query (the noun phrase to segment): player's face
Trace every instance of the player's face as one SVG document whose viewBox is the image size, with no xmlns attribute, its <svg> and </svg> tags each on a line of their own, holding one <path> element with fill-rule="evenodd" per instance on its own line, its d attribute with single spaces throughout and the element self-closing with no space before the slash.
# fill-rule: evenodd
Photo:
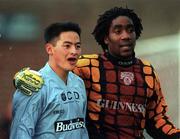
<svg viewBox="0 0 180 139">
<path fill-rule="evenodd" d="M 70 31 L 66 31 L 68 32 L 62 32 L 59 36 L 55 44 L 56 45 L 49 48 L 51 53 L 49 55 L 49 60 L 56 69 L 59 69 L 65 71 L 69 71 L 73 70 L 76 65 L 78 59 L 81 53 L 81 50 L 80 37 L 76 32 Z"/>
<path fill-rule="evenodd" d="M 108 36 L 105 37 L 105 42 L 108 46 L 108 50 L 113 56 L 117 57 L 121 56 L 122 57 L 131 57 L 134 52 L 134 49 L 136 40 L 136 36 L 133 23 L 131 19 L 125 16 L 120 16 L 111 21 L 113 22 L 111 24 L 111 25 L 109 29 L 109 33 Z"/>
</svg>

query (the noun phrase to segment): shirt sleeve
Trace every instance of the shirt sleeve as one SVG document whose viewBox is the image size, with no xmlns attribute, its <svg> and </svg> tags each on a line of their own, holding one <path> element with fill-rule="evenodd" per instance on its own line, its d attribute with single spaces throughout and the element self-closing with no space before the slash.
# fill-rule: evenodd
<svg viewBox="0 0 180 139">
<path fill-rule="evenodd" d="M 14 92 L 12 107 L 13 108 L 11 129 L 10 134 L 10 139 L 32 139 L 33 135 L 34 137 L 35 130 L 35 126 L 39 117 L 41 113 L 41 97 L 40 92 L 36 93 L 33 93 L 32 96 L 28 96 L 24 94 L 19 90 L 16 90 L 15 94 Z"/>
<path fill-rule="evenodd" d="M 160 82 L 158 78 L 156 73 L 154 71 L 153 76 L 154 76 L 151 84 L 152 86 L 152 91 L 150 88 L 148 92 L 150 96 L 147 102 L 146 121 L 146 129 L 149 134 L 154 138 L 163 139 L 179 139 L 180 137 L 180 132 L 172 123 L 166 113 L 167 111 L 167 105 L 161 89 Z"/>
</svg>

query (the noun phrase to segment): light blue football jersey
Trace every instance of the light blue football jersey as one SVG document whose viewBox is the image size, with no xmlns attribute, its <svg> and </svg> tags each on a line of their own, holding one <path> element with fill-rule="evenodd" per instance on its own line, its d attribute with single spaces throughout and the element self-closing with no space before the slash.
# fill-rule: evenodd
<svg viewBox="0 0 180 139">
<path fill-rule="evenodd" d="M 62 81 L 59 77 L 51 68 L 48 63 L 39 71 L 43 78 L 45 83 L 38 93 L 34 92 L 31 96 L 24 95 L 20 90 L 16 90 L 13 97 L 13 120 L 11 126 L 10 139 L 88 139 L 88 133 L 85 124 L 85 118 L 87 102 L 86 92 L 83 80 L 72 72 L 69 72 L 68 76 L 67 85 Z"/>
</svg>

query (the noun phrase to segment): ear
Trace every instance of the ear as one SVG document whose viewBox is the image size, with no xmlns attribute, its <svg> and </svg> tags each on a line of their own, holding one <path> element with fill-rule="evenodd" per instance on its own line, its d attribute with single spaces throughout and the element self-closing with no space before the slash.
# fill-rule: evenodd
<svg viewBox="0 0 180 139">
<path fill-rule="evenodd" d="M 109 40 L 107 36 L 105 36 L 104 41 L 105 44 L 108 45 Z"/>
<path fill-rule="evenodd" d="M 49 54 L 47 55 L 52 55 L 53 53 L 53 45 L 50 43 L 46 43 L 45 46 L 46 52 Z"/>
</svg>

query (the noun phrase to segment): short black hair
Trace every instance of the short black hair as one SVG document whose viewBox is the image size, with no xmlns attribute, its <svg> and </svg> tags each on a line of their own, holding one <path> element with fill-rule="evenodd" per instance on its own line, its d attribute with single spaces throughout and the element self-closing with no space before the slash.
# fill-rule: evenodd
<svg viewBox="0 0 180 139">
<path fill-rule="evenodd" d="M 55 38 L 59 36 L 60 34 L 60 33 L 69 31 L 73 31 L 76 32 L 80 37 L 81 33 L 81 29 L 80 27 L 77 23 L 69 22 L 58 22 L 51 24 L 45 29 L 44 36 L 45 42 L 47 43 L 51 41 Z"/>
<path fill-rule="evenodd" d="M 131 9 L 119 7 L 114 7 L 109 10 L 105 11 L 102 15 L 100 15 L 96 25 L 92 33 L 98 43 L 98 44 L 102 46 L 103 50 L 105 50 L 107 49 L 107 45 L 104 42 L 104 37 L 108 35 L 110 26 L 111 26 L 112 20 L 113 20 L 119 16 L 126 16 L 130 18 L 133 22 L 135 28 L 136 38 L 137 40 L 140 36 L 141 32 L 143 29 L 143 27 L 141 23 L 141 20 L 133 10 Z"/>
</svg>

